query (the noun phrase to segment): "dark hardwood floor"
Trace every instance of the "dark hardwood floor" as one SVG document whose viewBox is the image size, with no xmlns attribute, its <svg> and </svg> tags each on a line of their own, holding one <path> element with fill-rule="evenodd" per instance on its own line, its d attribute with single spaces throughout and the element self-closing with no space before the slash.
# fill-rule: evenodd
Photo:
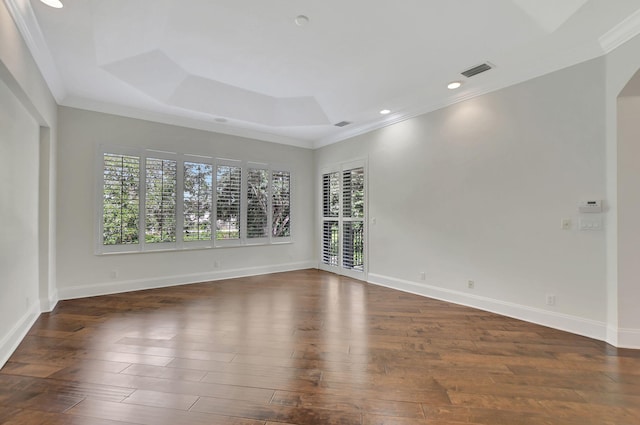
<svg viewBox="0 0 640 425">
<path fill-rule="evenodd" d="M 640 351 L 615 349 L 605 343 L 500 316 L 379 287 L 314 270 L 300 271 L 60 302 L 52 313 L 42 315 L 0 374 L 0 424 L 157 425 L 203 424 L 240 425 L 312 424 L 425 425 L 481 424 L 486 425 L 640 425 Z"/>
</svg>

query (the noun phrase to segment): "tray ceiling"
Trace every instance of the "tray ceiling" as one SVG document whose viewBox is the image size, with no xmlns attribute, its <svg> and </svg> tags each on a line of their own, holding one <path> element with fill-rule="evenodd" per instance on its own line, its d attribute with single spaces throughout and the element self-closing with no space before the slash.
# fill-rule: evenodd
<svg viewBox="0 0 640 425">
<path fill-rule="evenodd" d="M 637 33 L 640 4 L 638 0 L 405 0 L 394 2 L 374 0 L 324 1 L 300 0 L 133 0 L 62 0 L 65 8 L 53 9 L 36 0 L 6 0 L 59 104 L 312 148 L 338 141 L 483 93 L 551 72 L 601 55 Z M 492 70 L 468 79 L 459 74 L 466 69 L 487 61 L 495 66 Z M 463 82 L 462 88 L 452 91 L 445 86 L 454 79 Z M 299 25 L 294 20 L 301 15 L 308 17 L 307 25 Z M 351 123 L 341 128 L 333 125 L 342 121 Z M 378 114 L 381 109 L 392 110 L 389 115 Z"/>
</svg>

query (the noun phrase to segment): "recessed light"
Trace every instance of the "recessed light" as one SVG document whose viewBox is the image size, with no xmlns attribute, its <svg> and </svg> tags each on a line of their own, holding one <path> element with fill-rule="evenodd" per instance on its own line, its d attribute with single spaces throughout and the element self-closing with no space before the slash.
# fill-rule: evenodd
<svg viewBox="0 0 640 425">
<path fill-rule="evenodd" d="M 448 89 L 453 90 L 458 88 L 461 87 L 462 83 L 463 82 L 457 81 L 452 81 L 454 82 L 450 82 L 447 86 Z"/>
<path fill-rule="evenodd" d="M 59 0 L 39 0 L 43 3 L 53 8 L 62 8 L 63 6 L 62 2 Z"/>
<path fill-rule="evenodd" d="M 392 111 L 388 109 L 384 109 L 380 111 L 380 114 L 385 115 L 389 114 Z"/>
<path fill-rule="evenodd" d="M 295 24 L 298 26 L 305 26 L 309 23 L 309 19 L 307 16 L 303 15 L 298 15 L 294 20 Z"/>
</svg>

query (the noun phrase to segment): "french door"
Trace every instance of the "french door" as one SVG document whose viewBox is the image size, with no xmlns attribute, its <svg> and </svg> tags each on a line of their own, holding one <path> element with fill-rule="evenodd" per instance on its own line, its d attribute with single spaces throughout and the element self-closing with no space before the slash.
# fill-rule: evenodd
<svg viewBox="0 0 640 425">
<path fill-rule="evenodd" d="M 366 190 L 365 165 L 363 161 L 345 164 L 322 173 L 322 255 L 320 269 L 346 275 L 357 279 L 366 280 Z"/>
</svg>

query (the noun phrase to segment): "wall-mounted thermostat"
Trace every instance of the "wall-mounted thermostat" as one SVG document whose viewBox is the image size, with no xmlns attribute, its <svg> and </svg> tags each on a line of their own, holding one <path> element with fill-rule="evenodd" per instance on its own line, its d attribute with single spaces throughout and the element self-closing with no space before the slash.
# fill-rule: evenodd
<svg viewBox="0 0 640 425">
<path fill-rule="evenodd" d="M 589 200 L 585 201 L 581 201 L 579 205 L 579 212 L 582 213 L 600 213 L 603 211 L 602 206 L 602 201 L 600 200 Z"/>
</svg>

